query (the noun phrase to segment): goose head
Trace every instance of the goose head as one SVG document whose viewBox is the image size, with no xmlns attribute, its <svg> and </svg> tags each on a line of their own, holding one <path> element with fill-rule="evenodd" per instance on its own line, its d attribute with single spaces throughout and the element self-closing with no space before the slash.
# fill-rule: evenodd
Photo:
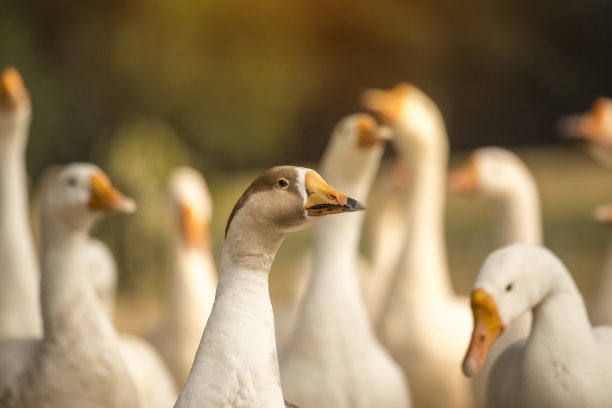
<svg viewBox="0 0 612 408">
<path fill-rule="evenodd" d="M 379 125 L 371 115 L 363 113 L 358 113 L 346 117 L 339 121 L 333 130 L 322 160 L 321 169 L 323 174 L 334 183 L 341 182 L 352 182 L 372 177 L 369 175 L 374 173 L 378 167 L 384 149 L 385 141 L 391 139 L 392 133 L 391 129 L 383 125 Z"/>
<path fill-rule="evenodd" d="M 191 248 L 201 248 L 209 245 L 209 228 L 212 218 L 212 199 L 206 183 L 201 174 L 195 169 L 188 167 L 179 167 L 171 172 L 168 181 L 167 188 L 171 209 L 177 222 L 173 223 L 176 227 L 176 232 L 179 237 L 179 241 L 185 246 Z"/>
<path fill-rule="evenodd" d="M 531 179 L 530 173 L 522 161 L 513 153 L 505 149 L 496 147 L 477 148 L 467 160 L 449 174 L 448 183 L 449 191 L 457 193 L 480 193 L 490 198 L 502 198 L 511 194 L 513 188 L 527 180 Z"/>
<path fill-rule="evenodd" d="M 604 97 L 599 97 L 594 102 L 590 111 L 576 114 L 570 115 L 560 120 L 558 126 L 560 133 L 567 138 L 587 141 L 604 145 L 612 145 L 612 99 Z"/>
<path fill-rule="evenodd" d="M 558 279 L 557 275 L 543 272 L 546 271 L 564 269 L 559 259 L 547 249 L 540 246 L 528 244 L 512 244 L 492 252 L 485 260 L 476 277 L 471 296 L 471 304 L 474 320 L 474 327 L 470 344 L 463 362 L 463 371 L 466 376 L 473 376 L 479 371 L 491 346 L 508 325 L 512 323 L 523 314 L 537 305 L 546 295 Z"/>
<path fill-rule="evenodd" d="M 72 230 L 85 230 L 91 227 L 94 221 L 103 215 L 111 212 L 130 213 L 134 211 L 136 207 L 134 201 L 125 196 L 113 187 L 105 173 L 98 167 L 92 164 L 84 163 L 73 163 L 60 168 L 55 173 L 46 190 L 42 208 L 43 224 L 50 226 L 62 227 Z"/>
<path fill-rule="evenodd" d="M 16 120 L 19 122 L 26 121 L 30 118 L 31 108 L 29 95 L 21 76 L 17 70 L 13 67 L 9 67 L 4 69 L 0 75 L 0 124 L 6 121 L 12 121 Z"/>
<path fill-rule="evenodd" d="M 261 232 L 278 233 L 282 234 L 302 229 L 323 216 L 345 212 L 360 211 L 366 209 L 359 201 L 346 196 L 327 184 L 316 171 L 306 168 L 291 166 L 277 166 L 266 171 L 254 180 L 237 202 L 229 218 L 226 229 L 226 238 L 234 224 L 240 224 L 242 230 L 253 229 Z"/>
<path fill-rule="evenodd" d="M 395 142 L 400 151 L 417 158 L 423 151 L 427 151 L 435 146 L 446 143 L 444 126 L 441 114 L 435 103 L 423 92 L 414 85 L 406 83 L 399 83 L 390 90 L 370 89 L 363 92 L 361 100 L 364 106 L 382 117 L 395 131 Z"/>
</svg>

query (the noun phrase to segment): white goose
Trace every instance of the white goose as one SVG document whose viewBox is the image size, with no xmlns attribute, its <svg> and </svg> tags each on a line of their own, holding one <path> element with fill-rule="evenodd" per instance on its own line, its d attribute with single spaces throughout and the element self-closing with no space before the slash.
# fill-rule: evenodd
<svg viewBox="0 0 612 408">
<path fill-rule="evenodd" d="M 0 379 L 0 407 L 134 407 L 138 405 L 135 391 L 124 364 L 116 334 L 96 295 L 89 275 L 87 254 L 88 232 L 94 221 L 109 211 L 132 212 L 135 207 L 133 201 L 123 196 L 111 186 L 103 172 L 94 165 L 77 163 L 69 165 L 57 172 L 46 192 L 42 208 L 42 256 L 41 297 L 44 332 L 43 339 L 8 339 L 0 342 L 0 365 L 3 369 Z"/>
<path fill-rule="evenodd" d="M 524 162 L 509 150 L 497 147 L 477 148 L 464 163 L 449 174 L 449 190 L 459 193 L 479 193 L 493 205 L 495 212 L 496 247 L 499 247 L 514 243 L 542 244 L 542 224 L 538 190 L 535 180 Z M 511 344 L 527 336 L 531 325 L 531 313 L 526 313 L 506 329 L 489 352 L 489 357 L 473 382 L 477 407 L 484 406 L 486 399 L 486 384 L 489 373 L 497 357 Z"/>
<path fill-rule="evenodd" d="M 308 288 L 299 309 L 294 335 L 279 354 L 281 378 L 285 397 L 300 406 L 307 407 L 363 408 L 368 407 L 406 407 L 410 405 L 403 372 L 378 341 L 371 325 L 359 286 L 356 264 L 364 214 L 336 216 L 322 220 L 316 227 L 313 267 Z M 321 163 L 321 171 L 324 177 L 337 188 L 353 197 L 366 199 L 379 167 L 384 147 L 385 128 L 379 128 L 371 115 L 357 114 L 343 118 L 334 129 Z"/>
<path fill-rule="evenodd" d="M 394 284 L 389 294 L 386 309 L 379 322 L 379 333 L 383 342 L 405 371 L 412 393 L 414 406 L 423 407 L 466 407 L 472 405 L 472 392 L 469 382 L 449 368 L 460 364 L 465 345 L 465 337 L 470 334 L 471 318 L 467 298 L 454 294 L 447 268 L 443 226 L 443 219 L 448 153 L 448 141 L 441 113 L 433 101 L 417 88 L 408 84 L 399 84 L 390 91 L 370 90 L 364 93 L 363 102 L 369 108 L 382 115 L 394 130 L 394 143 L 405 164 L 407 178 L 412 180 L 411 196 L 405 199 L 405 212 L 407 219 L 408 239 Z"/>
<path fill-rule="evenodd" d="M 591 110 L 583 113 L 579 113 L 567 116 L 559 121 L 559 130 L 565 137 L 585 142 L 585 147 L 589 154 L 606 167 L 612 170 L 612 99 L 604 97 L 599 97 L 593 103 Z"/>
<path fill-rule="evenodd" d="M 576 407 L 608 407 L 612 399 L 612 388 L 609 383 L 612 376 L 612 326 L 591 327 L 581 295 L 565 266 L 553 253 L 543 247 L 526 244 L 514 244 L 492 252 L 485 260 L 475 280 L 471 300 L 474 317 L 474 329 L 471 342 L 463 364 L 463 370 L 466 375 L 475 375 L 486 356 L 488 349 L 505 327 L 529 310 L 533 312 L 533 323 L 530 336 L 508 348 L 497 360 L 490 375 L 487 396 L 487 407 L 503 408 L 508 407 L 538 408 L 545 407 L 565 408 Z"/>
<path fill-rule="evenodd" d="M 174 254 L 174 264 L 171 287 L 170 302 L 165 319 L 150 337 L 151 342 L 157 349 L 168 366 L 176 383 L 181 387 L 187 378 L 214 300 L 217 278 L 211 247 L 209 228 L 212 216 L 212 201 L 205 180 L 197 170 L 187 167 L 182 167 L 174 170 L 170 175 L 168 183 L 168 190 L 173 228 Z"/>
<path fill-rule="evenodd" d="M 7 68 L 2 72 L 0 80 L 0 266 L 0 337 L 40 336 L 42 329 L 39 301 L 39 270 L 34 245 L 30 231 L 28 215 L 28 199 L 25 166 L 25 151 L 31 117 L 31 107 L 28 93 L 18 72 L 13 68 Z"/>
<path fill-rule="evenodd" d="M 253 181 L 236 204 L 227 223 L 225 240 L 222 253 L 215 301 L 187 380 L 174 407 L 285 407 L 279 373 L 274 328 L 274 319 L 268 289 L 268 273 L 279 246 L 287 233 L 304 228 L 319 216 L 365 209 L 360 203 L 343 195 L 326 184 L 314 170 L 290 166 L 280 166 L 268 170 Z"/>
<path fill-rule="evenodd" d="M 607 254 L 602 275 L 595 292 L 592 298 L 589 310 L 591 321 L 594 325 L 612 325 L 612 240 L 611 242 Z M 608 204 L 597 207 L 594 214 L 596 220 L 609 226 L 612 225 L 612 204 Z"/>
</svg>

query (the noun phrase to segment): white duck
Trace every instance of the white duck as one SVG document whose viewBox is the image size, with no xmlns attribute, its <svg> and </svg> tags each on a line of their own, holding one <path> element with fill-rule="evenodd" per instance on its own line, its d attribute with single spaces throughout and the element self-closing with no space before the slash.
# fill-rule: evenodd
<svg viewBox="0 0 612 408">
<path fill-rule="evenodd" d="M 601 279 L 592 298 L 589 310 L 590 314 L 591 322 L 596 325 L 612 325 L 612 243 L 611 241 L 607 254 Z M 597 207 L 594 214 L 596 220 L 609 226 L 612 225 L 612 204 L 608 204 Z"/>
<path fill-rule="evenodd" d="M 503 408 L 508 407 L 538 408 L 547 407 L 609 407 L 612 400 L 612 388 L 609 383 L 612 376 L 612 326 L 591 327 L 581 295 L 565 266 L 552 252 L 540 246 L 525 244 L 514 244 L 495 251 L 486 258 L 475 280 L 471 300 L 474 317 L 474 329 L 471 342 L 463 364 L 463 370 L 466 375 L 474 375 L 483 363 L 489 348 L 502 330 L 530 309 L 533 314 L 533 323 L 530 335 L 527 339 L 515 343 L 498 358 L 490 375 L 487 396 L 487 407 Z"/>
<path fill-rule="evenodd" d="M 399 84 L 390 91 L 370 90 L 364 93 L 363 102 L 369 108 L 380 114 L 393 128 L 395 145 L 406 166 L 406 177 L 412 180 L 411 195 L 404 200 L 408 232 L 407 244 L 384 312 L 379 322 L 379 336 L 405 371 L 412 393 L 414 406 L 423 407 L 466 407 L 472 405 L 472 392 L 469 382 L 449 368 L 460 364 L 466 337 L 470 332 L 471 319 L 467 298 L 454 293 L 448 271 L 444 238 L 443 219 L 448 153 L 448 141 L 442 116 L 434 102 L 413 85 Z"/>
<path fill-rule="evenodd" d="M 316 227 L 313 267 L 305 296 L 299 308 L 294 335 L 279 354 L 281 379 L 285 397 L 300 406 L 307 407 L 363 408 L 368 407 L 406 407 L 410 405 L 403 372 L 378 341 L 371 325 L 359 285 L 356 264 L 364 214 L 334 216 L 323 220 Z M 357 114 L 342 119 L 334 129 L 321 163 L 321 174 L 334 186 L 353 197 L 363 199 L 367 197 L 379 167 L 384 147 L 383 139 L 389 129 L 378 127 L 371 115 Z"/>
<path fill-rule="evenodd" d="M 593 103 L 591 110 L 586 112 L 570 115 L 560 120 L 558 127 L 562 135 L 570 139 L 574 139 L 585 142 L 585 147 L 589 154 L 609 169 L 612 169 L 612 99 L 604 97 L 599 97 Z"/>
<path fill-rule="evenodd" d="M 343 195 L 326 184 L 315 171 L 294 166 L 280 166 L 268 170 L 254 180 L 237 202 L 228 220 L 222 253 L 215 301 L 189 375 L 175 407 L 285 407 L 279 373 L 274 328 L 274 319 L 268 289 L 268 274 L 278 248 L 287 233 L 304 228 L 320 216 L 365 209 L 360 203 Z"/>
<path fill-rule="evenodd" d="M 542 244 L 542 224 L 538 190 L 534 177 L 521 159 L 509 150 L 497 147 L 477 148 L 464 163 L 449 174 L 449 190 L 458 193 L 478 193 L 491 203 L 495 211 L 496 248 L 514 243 Z M 531 325 L 531 313 L 526 313 L 506 329 L 489 352 L 489 357 L 473 382 L 475 394 L 476 406 L 483 407 L 486 401 L 486 384 L 489 373 L 497 357 L 511 344 L 527 336 Z"/>
<path fill-rule="evenodd" d="M 174 242 L 174 264 L 171 287 L 170 302 L 165 319 L 150 337 L 151 342 L 158 350 L 169 368 L 176 383 L 181 387 L 187 378 L 214 300 L 217 279 L 217 275 L 212 253 L 209 228 L 212 217 L 212 200 L 205 181 L 201 174 L 195 168 L 181 167 L 172 171 L 168 181 L 168 191 Z"/>
<path fill-rule="evenodd" d="M 94 291 L 88 269 L 87 247 L 89 230 L 95 220 L 109 211 L 132 212 L 135 206 L 133 201 L 123 196 L 111 186 L 109 181 L 99 168 L 90 164 L 75 163 L 59 170 L 48 187 L 42 207 L 42 255 L 41 298 L 44 333 L 43 340 L 29 338 L 9 339 L 0 342 L 0 407 L 134 407 L 138 405 L 135 391 L 124 364 L 117 336 Z"/>
<path fill-rule="evenodd" d="M 31 117 L 31 107 L 28 93 L 18 72 L 13 68 L 7 68 L 2 72 L 0 80 L 0 265 L 0 337 L 40 336 L 42 332 L 42 323 L 40 315 L 39 284 L 39 269 L 33 241 L 31 236 L 28 215 L 28 199 L 25 166 L 25 151 Z"/>
</svg>

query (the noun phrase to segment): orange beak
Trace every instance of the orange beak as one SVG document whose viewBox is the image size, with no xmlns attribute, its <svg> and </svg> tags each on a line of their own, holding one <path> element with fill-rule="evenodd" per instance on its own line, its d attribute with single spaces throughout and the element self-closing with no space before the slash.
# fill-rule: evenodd
<svg viewBox="0 0 612 408">
<path fill-rule="evenodd" d="M 387 129 L 378 125 L 373 117 L 367 114 L 362 114 L 357 118 L 358 122 L 358 134 L 357 143 L 359 147 L 365 149 L 370 148 L 376 145 L 380 142 L 391 139 L 391 134 L 390 129 Z"/>
<path fill-rule="evenodd" d="M 491 346 L 503 331 L 505 327 L 501 322 L 496 306 L 492 297 L 481 288 L 478 288 L 472 292 L 471 301 L 471 307 L 473 312 L 474 322 L 474 327 L 472 337 L 464 359 L 462 368 L 465 375 L 469 377 L 475 375 L 480 369 Z"/>
<path fill-rule="evenodd" d="M 5 109 L 10 110 L 16 109 L 17 107 L 27 94 L 22 78 L 18 71 L 14 67 L 9 67 L 4 69 L 1 75 L 0 82 L 0 106 Z"/>
<path fill-rule="evenodd" d="M 184 203 L 180 203 L 180 224 L 184 240 L 189 247 L 196 248 L 203 248 L 208 241 L 207 231 L 205 223 L 201 218 L 196 216 L 190 206 Z"/>
<path fill-rule="evenodd" d="M 390 90 L 388 91 L 377 89 L 370 89 L 363 92 L 361 98 L 362 104 L 368 109 L 380 115 L 382 118 L 391 123 L 395 122 L 399 116 L 403 100 L 407 92 L 408 92 L 412 89 L 411 85 L 404 83 L 399 83 Z"/>
<path fill-rule="evenodd" d="M 599 222 L 607 225 L 612 226 L 612 204 L 606 204 L 597 207 L 594 212 L 594 216 L 595 220 Z"/>
<path fill-rule="evenodd" d="M 313 171 L 308 171 L 305 176 L 305 185 L 308 196 L 305 206 L 309 216 L 321 216 L 345 212 L 349 212 L 365 210 L 365 207 L 358 201 L 346 196 L 334 189 L 325 182 L 319 174 Z"/>
<path fill-rule="evenodd" d="M 472 193 L 476 191 L 478 187 L 478 176 L 474 158 L 473 156 L 469 158 L 461 165 L 457 168 L 451 171 L 448 178 L 448 190 L 454 193 Z"/>
<path fill-rule="evenodd" d="M 91 192 L 91 196 L 88 204 L 89 208 L 95 211 L 106 212 L 112 212 L 131 213 L 135 211 L 136 205 L 133 200 L 123 195 L 113 187 L 106 175 L 100 172 L 97 172 L 90 177 Z"/>
</svg>

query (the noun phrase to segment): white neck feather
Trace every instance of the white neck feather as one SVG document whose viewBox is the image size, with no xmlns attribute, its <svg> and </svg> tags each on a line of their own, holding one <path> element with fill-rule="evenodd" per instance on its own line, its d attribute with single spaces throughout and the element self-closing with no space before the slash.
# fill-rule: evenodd
<svg viewBox="0 0 612 408">
<path fill-rule="evenodd" d="M 0 337 L 9 336 L 39 336 L 42 329 L 39 301 L 39 269 L 29 225 L 27 185 L 25 167 L 25 148 L 30 120 L 21 119 L 17 121 L 0 120 L 0 257 L 3 263 L 0 274 Z"/>
<path fill-rule="evenodd" d="M 590 309 L 590 314 L 593 325 L 612 325 L 612 296 L 609 295 L 612 293 L 612 239 L 608 246 L 608 248 L 603 273 L 592 299 L 592 303 Z"/>
<path fill-rule="evenodd" d="M 497 242 L 500 247 L 511 243 L 519 243 L 542 244 L 542 224 L 540 210 L 540 206 L 537 189 L 533 181 L 524 180 L 522 183 L 517 183 L 503 195 L 493 200 L 496 207 L 496 230 Z"/>
<path fill-rule="evenodd" d="M 275 254 L 285 235 L 268 233 L 256 228 L 244 228 L 250 218 L 240 211 L 231 222 L 223 248 L 215 301 L 187 381 L 174 407 L 222 406 L 241 407 L 263 406 L 284 408 L 277 357 L 273 314 L 268 287 L 268 274 Z"/>
</svg>

